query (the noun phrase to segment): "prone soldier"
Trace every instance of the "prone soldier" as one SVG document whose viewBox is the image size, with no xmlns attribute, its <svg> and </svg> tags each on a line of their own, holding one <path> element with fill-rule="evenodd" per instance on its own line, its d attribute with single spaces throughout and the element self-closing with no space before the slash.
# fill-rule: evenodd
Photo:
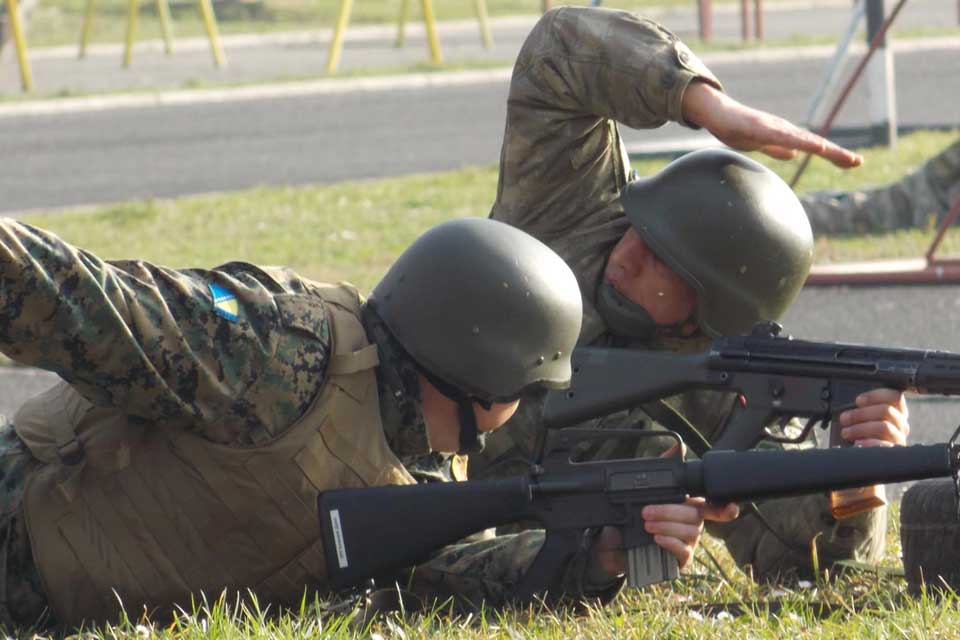
<svg viewBox="0 0 960 640">
<path fill-rule="evenodd" d="M 919 167 L 893 183 L 846 192 L 824 191 L 804 195 L 801 200 L 816 234 L 836 234 L 867 233 L 910 228 L 923 228 L 940 222 L 960 196 L 960 138 L 927 160 Z"/>
<path fill-rule="evenodd" d="M 719 81 L 676 36 L 654 22 L 620 11 L 566 7 L 547 12 L 530 34 L 519 55 L 510 88 L 497 196 L 490 217 L 519 227 L 546 242 L 573 267 L 583 296 L 584 318 L 579 344 L 651 349 L 702 350 L 715 335 L 746 333 L 756 321 L 777 319 L 798 295 L 812 261 L 812 233 L 797 197 L 774 173 L 733 151 L 708 150 L 687 155 L 650 178 L 633 179 L 617 123 L 640 129 L 656 127 L 670 121 L 707 129 L 728 146 L 743 150 L 760 150 L 776 158 L 789 159 L 797 150 L 814 152 L 841 167 L 859 166 L 862 158 L 775 116 L 747 107 L 724 94 Z M 845 558 L 874 559 L 883 545 L 885 515 L 881 509 L 839 521 L 832 515 L 825 495 L 768 501 L 761 508 L 769 527 L 753 514 L 729 524 L 707 524 L 723 540 L 739 565 L 751 565 L 757 578 L 810 573 L 809 544 L 816 537 L 823 564 Z M 470 458 L 470 477 L 514 474 L 527 467 L 541 423 L 543 394 L 527 400 L 506 426 L 490 438 L 486 450 Z M 905 400 L 899 392 L 881 389 L 860 396 L 857 408 L 841 415 L 844 439 L 864 445 L 903 445 L 909 430 Z M 666 411 L 659 405 L 610 417 L 594 425 L 600 428 L 646 427 L 652 422 L 675 422 L 677 410 L 711 442 L 720 435 L 735 398 L 708 391 L 675 396 Z"/>
<path fill-rule="evenodd" d="M 316 504 L 317 493 L 326 489 L 415 482 L 406 466 L 430 451 L 472 451 L 514 412 L 522 392 L 569 383 L 570 354 L 580 329 L 581 301 L 575 278 L 563 261 L 541 242 L 506 224 L 482 219 L 450 221 L 423 234 L 395 263 L 365 302 L 351 286 L 319 284 L 287 270 L 234 262 L 212 269 L 170 269 L 138 261 L 104 261 L 46 232 L 11 220 L 0 220 L 0 349 L 12 358 L 57 372 L 65 381 L 26 403 L 0 433 L 0 547 L 3 551 L 3 626 L 57 625 L 68 627 L 118 619 L 121 605 L 134 620 L 145 611 L 160 617 L 204 594 L 253 594 L 260 602 L 281 606 L 298 603 L 306 591 L 328 591 Z M 415 570 L 411 584 L 417 594 L 502 604 L 542 544 L 542 531 L 451 546 Z M 571 564 L 563 583 L 549 588 L 576 597 L 605 595 L 623 564 L 613 531 Z M 699 535 L 703 509 L 694 505 L 669 505 L 669 510 L 648 520 L 682 528 L 664 536 L 666 547 L 694 546 Z"/>
</svg>

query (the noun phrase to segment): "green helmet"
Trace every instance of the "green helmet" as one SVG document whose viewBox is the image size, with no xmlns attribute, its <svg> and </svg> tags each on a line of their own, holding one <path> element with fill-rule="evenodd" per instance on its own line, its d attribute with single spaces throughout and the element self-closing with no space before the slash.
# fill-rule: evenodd
<svg viewBox="0 0 960 640">
<path fill-rule="evenodd" d="M 427 231 L 400 256 L 374 290 L 368 301 L 396 340 L 439 391 L 465 405 L 474 399 L 484 404 L 517 399 L 528 387 L 567 387 L 571 376 L 570 356 L 579 334 L 582 317 L 581 296 L 576 278 L 563 260 L 539 240 L 509 225 L 489 219 L 472 218 L 449 221 Z M 463 447 L 464 414 L 461 410 L 461 439 Z"/>
<path fill-rule="evenodd" d="M 697 323 L 708 336 L 746 334 L 757 321 L 778 319 L 798 295 L 809 273 L 813 252 L 812 230 L 801 203 L 787 184 L 768 168 L 738 153 L 718 148 L 689 153 L 673 162 L 656 175 L 629 183 L 619 197 L 628 220 L 655 254 L 698 292 Z"/>
</svg>

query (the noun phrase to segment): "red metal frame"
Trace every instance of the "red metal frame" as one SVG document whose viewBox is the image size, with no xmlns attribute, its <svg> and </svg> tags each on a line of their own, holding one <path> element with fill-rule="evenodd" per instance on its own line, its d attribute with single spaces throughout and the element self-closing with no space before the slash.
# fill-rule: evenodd
<svg viewBox="0 0 960 640">
<path fill-rule="evenodd" d="M 957 199 L 939 226 L 936 236 L 923 257 L 912 259 L 815 266 L 805 284 L 812 286 L 859 285 L 915 284 L 960 284 L 960 258 L 936 258 L 935 255 L 947 231 L 960 216 L 960 198 Z"/>
</svg>

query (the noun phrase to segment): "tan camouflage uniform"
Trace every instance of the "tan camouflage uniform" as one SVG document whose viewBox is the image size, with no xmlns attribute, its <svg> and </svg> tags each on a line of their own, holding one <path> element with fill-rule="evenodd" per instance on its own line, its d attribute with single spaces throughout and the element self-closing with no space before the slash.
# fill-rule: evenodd
<svg viewBox="0 0 960 640">
<path fill-rule="evenodd" d="M 619 11 L 567 7 L 549 11 L 530 34 L 518 57 L 511 84 L 497 198 L 490 217 L 513 224 L 546 242 L 570 264 L 578 278 L 585 302 L 581 344 L 626 346 L 610 336 L 592 304 L 607 255 L 629 226 L 617 198 L 629 175 L 629 165 L 616 122 L 635 128 L 653 128 L 670 121 L 682 122 L 681 101 L 685 89 L 694 79 L 720 86 L 718 81 L 676 36 L 654 22 Z M 739 565 L 751 564 L 757 577 L 809 571 L 808 543 L 817 533 L 821 560 L 825 563 L 840 558 L 871 559 L 878 553 L 884 538 L 885 513 L 879 511 L 838 523 L 831 516 L 824 495 L 766 502 L 762 509 L 788 547 L 749 514 L 726 526 L 711 525 L 708 530 L 723 538 Z M 535 440 L 543 403 L 529 398 L 506 426 L 488 438 L 487 451 L 471 458 L 470 477 L 508 474 L 522 470 Z M 733 399 L 717 393 L 687 393 L 670 401 L 712 441 Z M 645 418 L 638 411 L 601 421 L 600 427 L 641 426 Z M 678 349 L 698 346 L 689 344 L 635 345 Z"/>
<path fill-rule="evenodd" d="M 16 360 L 56 372 L 75 390 L 95 405 L 121 408 L 130 424 L 159 429 L 186 422 L 203 437 L 225 446 L 250 447 L 262 439 L 264 423 L 282 431 L 304 414 L 321 388 L 330 354 L 329 320 L 319 304 L 302 307 L 325 316 L 297 319 L 319 329 L 316 334 L 288 332 L 274 356 L 268 358 L 267 336 L 277 324 L 276 298 L 306 294 L 313 285 L 289 271 L 234 262 L 211 270 L 193 269 L 173 270 L 137 261 L 103 261 L 64 242 L 50 233 L 7 219 L 0 219 L 0 350 Z M 8 423 L 0 427 L 0 627 L 52 623 L 42 618 L 47 602 L 27 538 L 22 505 L 25 484 L 33 472 L 42 467 Z M 471 603 L 501 604 L 543 543 L 541 531 L 446 548 L 416 571 L 413 588 L 420 593 L 457 597 Z M 406 465 L 429 451 L 413 370 L 365 309 L 363 324 L 379 349 L 378 390 L 387 444 Z M 217 317 L 208 283 L 221 283 L 236 295 L 243 308 L 244 322 L 225 322 Z M 436 475 L 442 460 L 412 469 L 415 475 Z M 570 574 L 571 589 L 579 585 L 578 575 Z"/>
<path fill-rule="evenodd" d="M 806 195 L 801 199 L 815 233 L 822 234 L 862 233 L 907 228 L 924 228 L 941 220 L 960 196 L 960 140 L 957 140 L 915 170 L 896 182 L 882 186 L 847 192 L 824 191 Z"/>
</svg>

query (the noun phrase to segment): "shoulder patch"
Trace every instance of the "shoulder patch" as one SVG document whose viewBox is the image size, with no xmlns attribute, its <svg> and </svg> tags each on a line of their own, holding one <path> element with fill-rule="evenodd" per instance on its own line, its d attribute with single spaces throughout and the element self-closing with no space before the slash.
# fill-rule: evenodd
<svg viewBox="0 0 960 640">
<path fill-rule="evenodd" d="M 236 298 L 233 294 L 223 287 L 216 284 L 210 283 L 208 287 L 213 298 L 214 312 L 219 316 L 231 321 L 236 321 L 238 317 L 239 306 Z"/>
</svg>

